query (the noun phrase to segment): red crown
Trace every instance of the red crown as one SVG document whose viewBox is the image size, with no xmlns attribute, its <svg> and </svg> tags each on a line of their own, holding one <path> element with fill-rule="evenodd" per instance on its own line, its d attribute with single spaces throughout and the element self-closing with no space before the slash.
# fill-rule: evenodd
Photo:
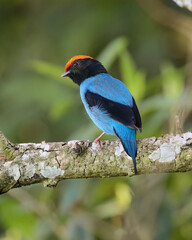
<svg viewBox="0 0 192 240">
<path fill-rule="evenodd" d="M 92 59 L 92 57 L 84 55 L 79 55 L 72 57 L 67 63 L 65 67 L 65 71 L 66 73 L 68 69 L 75 60 L 88 58 Z"/>
</svg>

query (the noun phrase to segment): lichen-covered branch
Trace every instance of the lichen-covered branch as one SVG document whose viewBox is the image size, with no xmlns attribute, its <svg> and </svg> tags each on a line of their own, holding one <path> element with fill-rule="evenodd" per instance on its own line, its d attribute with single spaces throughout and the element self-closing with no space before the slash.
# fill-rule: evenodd
<svg viewBox="0 0 192 240">
<path fill-rule="evenodd" d="M 49 143 L 33 143 L 13 144 L 9 142 L 0 131 L 0 194 L 4 193 L 13 188 L 41 182 L 46 186 L 55 186 L 61 179 L 80 178 L 105 177 L 126 176 L 134 176 L 133 166 L 131 158 L 127 156 L 119 140 L 103 141 L 101 147 L 94 143 L 87 141 L 76 141 Z M 154 137 L 138 141 L 138 150 L 137 161 L 138 175 L 143 174 L 158 173 L 179 172 L 192 171 L 192 133 L 188 132 L 180 135 L 168 135 L 158 138 Z"/>
</svg>

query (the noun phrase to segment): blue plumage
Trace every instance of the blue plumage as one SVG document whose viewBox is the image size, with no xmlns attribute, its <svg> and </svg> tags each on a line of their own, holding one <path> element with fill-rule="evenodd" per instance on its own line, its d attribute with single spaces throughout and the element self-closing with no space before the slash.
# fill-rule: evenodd
<svg viewBox="0 0 192 240">
<path fill-rule="evenodd" d="M 65 66 L 65 72 L 62 77 L 68 76 L 76 83 L 80 86 L 80 95 L 86 110 L 88 114 L 93 121 L 104 133 L 110 134 L 114 134 L 120 139 L 125 151 L 133 159 L 135 173 L 137 172 L 136 163 L 137 146 L 136 141 L 136 130 L 139 130 L 141 133 L 141 120 L 139 112 L 134 99 L 126 86 L 120 80 L 116 79 L 109 75 L 103 65 L 98 61 L 88 56 L 82 55 L 72 57 Z"/>
<path fill-rule="evenodd" d="M 88 90 L 91 92 L 96 93 L 110 100 L 131 106 L 132 106 L 132 96 L 131 94 L 125 85 L 120 81 L 110 76 L 110 75 L 106 73 L 102 73 L 92 77 L 91 77 L 83 81 L 80 86 L 80 95 L 86 110 L 88 114 L 95 124 L 104 132 L 108 134 L 114 134 L 113 126 L 117 123 L 114 119 L 113 120 L 110 116 L 107 110 L 102 108 L 102 103 L 99 103 L 95 105 L 97 106 L 90 107 L 85 95 Z"/>
<path fill-rule="evenodd" d="M 102 102 L 98 102 L 95 106 L 90 107 L 89 103 L 86 98 L 86 92 L 89 91 L 93 93 L 99 94 L 101 96 L 114 102 L 129 106 L 129 107 L 133 107 L 133 99 L 131 94 L 127 88 L 122 82 L 106 73 L 102 73 L 95 76 L 89 78 L 83 81 L 80 86 L 80 92 L 83 103 L 88 114 L 95 124 L 104 132 L 108 134 L 113 134 L 117 135 L 120 139 L 125 150 L 132 158 L 134 165 L 134 169 L 137 173 L 136 166 L 136 161 L 135 159 L 137 151 L 136 136 L 136 130 L 129 127 L 115 120 L 111 117 L 109 112 L 102 106 Z"/>
<path fill-rule="evenodd" d="M 129 156 L 131 156 L 132 160 L 133 160 L 134 168 L 135 173 L 137 173 L 136 162 L 137 149 L 136 136 L 136 131 L 135 129 L 131 129 L 124 125 L 120 124 L 118 125 L 120 126 L 115 127 L 115 133 L 119 138 L 120 139 L 122 144 L 124 148 L 124 149 Z"/>
</svg>

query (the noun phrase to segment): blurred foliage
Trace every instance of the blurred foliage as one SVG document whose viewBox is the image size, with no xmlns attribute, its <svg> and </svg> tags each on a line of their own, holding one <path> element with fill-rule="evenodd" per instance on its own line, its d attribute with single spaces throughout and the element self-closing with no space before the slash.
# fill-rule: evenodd
<svg viewBox="0 0 192 240">
<path fill-rule="evenodd" d="M 0 129 L 12 142 L 65 141 L 72 139 L 88 139 L 92 140 L 101 132 L 87 117 L 79 96 L 79 88 L 69 79 L 59 78 L 64 70 L 64 65 L 73 55 L 82 54 L 88 54 L 100 60 L 114 77 L 120 78 L 128 87 L 137 101 L 143 119 L 143 134 L 138 134 L 138 138 L 157 136 L 166 133 L 176 133 L 180 131 L 191 131 L 192 103 L 192 74 L 191 69 L 192 63 L 191 42 L 179 34 L 157 23 L 144 12 L 136 1 L 115 0 L 107 1 L 72 1 L 66 0 L 46 1 L 0 0 L 0 101 Z M 138 176 L 131 179 L 124 178 L 106 179 L 67 180 L 60 183 L 56 189 L 46 189 L 39 185 L 13 190 L 0 197 L 0 240 L 46 239 L 87 240 L 125 240 L 129 239 L 156 240 L 169 239 L 173 240 L 191 239 L 192 233 L 192 189 L 191 185 L 192 176 L 189 172 L 184 174 L 166 174 L 150 176 Z M 171 1 L 170 6 L 182 14 L 187 14 L 184 10 L 177 8 Z M 113 138 L 105 135 L 104 139 Z"/>
</svg>

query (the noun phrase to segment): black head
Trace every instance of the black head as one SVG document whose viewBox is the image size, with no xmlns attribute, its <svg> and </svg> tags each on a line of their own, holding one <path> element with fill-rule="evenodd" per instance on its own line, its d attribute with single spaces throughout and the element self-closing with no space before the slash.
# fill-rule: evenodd
<svg viewBox="0 0 192 240">
<path fill-rule="evenodd" d="M 80 55 L 78 56 L 76 56 L 69 60 L 69 61 L 66 65 L 65 69 L 65 73 L 62 75 L 60 76 L 64 77 L 67 76 L 71 78 L 73 81 L 79 85 L 86 79 L 90 77 L 94 76 L 100 73 L 107 73 L 107 71 L 102 64 L 98 61 L 88 56 Z"/>
</svg>

